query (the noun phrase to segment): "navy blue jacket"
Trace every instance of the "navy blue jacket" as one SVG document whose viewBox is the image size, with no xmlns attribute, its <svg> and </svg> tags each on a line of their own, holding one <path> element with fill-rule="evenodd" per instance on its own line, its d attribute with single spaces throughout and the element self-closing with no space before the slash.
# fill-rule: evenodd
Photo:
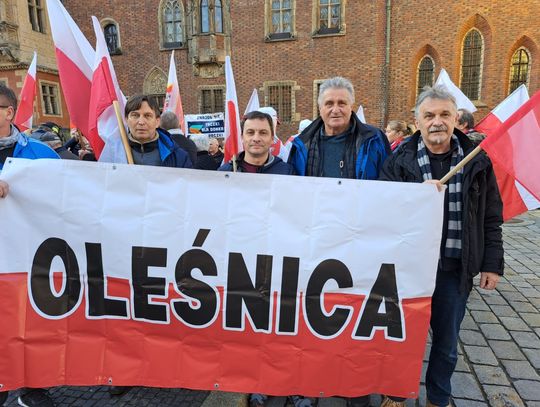
<svg viewBox="0 0 540 407">
<path fill-rule="evenodd" d="M 258 170 L 258 173 L 278 174 L 285 175 L 290 175 L 294 174 L 293 167 L 287 163 L 283 162 L 280 158 L 269 154 L 269 158 L 267 162 Z M 236 161 L 237 165 L 237 171 L 242 173 L 242 164 L 244 160 L 244 152 L 242 152 Z M 233 171 L 232 161 L 221 166 L 217 171 Z"/>
<path fill-rule="evenodd" d="M 168 132 L 158 127 L 157 132 L 159 136 L 158 141 L 158 147 L 162 164 L 160 166 L 179 168 L 192 168 L 192 163 L 187 152 L 175 144 Z"/>
</svg>

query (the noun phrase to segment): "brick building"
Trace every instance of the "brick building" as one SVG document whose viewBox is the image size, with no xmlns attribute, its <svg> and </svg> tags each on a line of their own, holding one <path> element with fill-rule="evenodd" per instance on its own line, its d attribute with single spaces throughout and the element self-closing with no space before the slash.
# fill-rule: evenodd
<svg viewBox="0 0 540 407">
<path fill-rule="evenodd" d="M 241 112 L 254 88 L 258 88 L 261 104 L 275 106 L 282 121 L 280 134 L 284 137 L 295 132 L 299 120 L 317 116 L 316 96 L 319 83 L 330 76 L 341 75 L 352 79 L 356 90 L 356 105 L 363 104 L 367 121 L 382 127 L 388 119 L 399 118 L 412 121 L 412 109 L 418 89 L 433 82 L 442 66 L 478 106 L 477 118 L 482 117 L 520 83 L 526 83 L 531 94 L 540 87 L 539 45 L 540 39 L 538 0 L 511 2 L 506 0 L 454 2 L 443 3 L 424 0 L 152 0 L 141 2 L 121 2 L 110 0 L 63 0 L 64 4 L 92 43 L 94 39 L 89 15 L 95 14 L 102 23 L 122 89 L 127 95 L 142 92 L 151 93 L 161 101 L 165 90 L 170 52 L 174 48 L 185 113 L 222 111 L 225 87 L 223 69 L 225 55 L 231 54 Z"/>
<path fill-rule="evenodd" d="M 10 87 L 18 95 L 22 87 L 27 71 L 32 59 L 34 50 L 38 52 L 37 67 L 37 95 L 34 107 L 34 125 L 51 120 L 65 127 L 69 127 L 69 118 L 60 87 L 53 44 L 44 2 L 40 0 L 0 0 L 0 82 Z"/>
</svg>

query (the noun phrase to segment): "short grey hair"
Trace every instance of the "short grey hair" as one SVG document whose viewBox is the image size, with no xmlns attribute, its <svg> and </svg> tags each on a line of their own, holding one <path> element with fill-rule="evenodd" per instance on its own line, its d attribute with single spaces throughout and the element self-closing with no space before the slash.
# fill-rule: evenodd
<svg viewBox="0 0 540 407">
<path fill-rule="evenodd" d="M 197 151 L 208 151 L 209 149 L 209 139 L 208 135 L 200 134 L 195 134 L 190 137 L 190 140 L 193 141 L 197 148 Z"/>
<path fill-rule="evenodd" d="M 428 86 L 424 87 L 422 92 L 418 95 L 417 100 L 415 106 L 415 117 L 418 118 L 419 114 L 419 108 L 422 103 L 427 99 L 435 99 L 451 101 L 455 108 L 457 113 L 457 105 L 455 97 L 448 91 L 446 87 L 441 85 L 436 85 L 438 86 L 430 87 Z"/>
<path fill-rule="evenodd" d="M 166 111 L 161 114 L 160 123 L 160 127 L 166 130 L 176 129 L 179 128 L 179 120 L 177 116 L 174 112 L 170 111 Z"/>
<path fill-rule="evenodd" d="M 350 80 L 339 76 L 337 77 L 330 78 L 326 80 L 320 85 L 318 99 L 317 101 L 319 106 L 321 106 L 324 92 L 330 89 L 344 89 L 348 91 L 350 98 L 351 104 L 353 104 L 355 100 L 354 88 Z"/>
</svg>

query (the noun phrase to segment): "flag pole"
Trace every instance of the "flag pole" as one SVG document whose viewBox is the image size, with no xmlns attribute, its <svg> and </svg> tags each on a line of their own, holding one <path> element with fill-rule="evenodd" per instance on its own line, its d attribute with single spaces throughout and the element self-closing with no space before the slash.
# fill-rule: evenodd
<svg viewBox="0 0 540 407">
<path fill-rule="evenodd" d="M 113 100 L 113 106 L 115 111 L 119 129 L 127 160 L 128 164 L 132 164 L 134 163 L 131 149 L 129 145 L 127 136 L 122 117 L 120 110 L 119 102 L 117 100 Z"/>
<path fill-rule="evenodd" d="M 233 172 L 237 172 L 237 166 L 236 157 L 236 153 L 232 158 Z"/>
<path fill-rule="evenodd" d="M 473 150 L 461 161 L 450 171 L 440 180 L 441 184 L 445 184 L 447 182 L 462 168 L 476 156 L 482 149 L 480 145 L 479 145 Z"/>
</svg>

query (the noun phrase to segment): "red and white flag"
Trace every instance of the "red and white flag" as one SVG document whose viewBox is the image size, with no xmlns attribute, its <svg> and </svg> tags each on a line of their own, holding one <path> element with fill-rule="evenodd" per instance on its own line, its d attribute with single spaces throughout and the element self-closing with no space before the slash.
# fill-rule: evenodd
<svg viewBox="0 0 540 407">
<path fill-rule="evenodd" d="M 503 217 L 505 221 L 527 211 L 540 207 L 540 202 L 529 193 L 514 177 L 510 175 L 495 161 L 493 161 L 493 166 L 502 200 L 503 202 Z M 493 135 L 497 128 L 504 122 L 530 98 L 525 85 L 521 85 L 510 95 L 504 100 L 491 112 L 475 126 L 475 130 L 485 134 L 489 136 Z"/>
<path fill-rule="evenodd" d="M 59 0 L 47 0 L 47 6 L 51 30 L 55 48 L 60 81 L 70 117 L 71 122 L 87 137 L 89 129 L 88 118 L 91 86 L 95 54 L 94 50 L 77 25 Z"/>
<path fill-rule="evenodd" d="M 250 112 L 259 110 L 260 106 L 260 103 L 257 89 L 255 88 L 252 93 L 249 100 L 245 110 L 244 115 L 245 115 Z"/>
<path fill-rule="evenodd" d="M 95 156 L 99 161 L 127 163 L 124 147 L 122 142 L 116 116 L 113 105 L 113 101 L 118 101 L 122 112 L 125 105 L 125 101 L 119 87 L 103 33 L 99 22 L 96 17 L 92 16 L 93 27 L 96 37 L 96 49 L 89 107 L 89 132 L 87 137 L 93 148 Z"/>
<path fill-rule="evenodd" d="M 225 63 L 226 96 L 225 109 L 225 141 L 224 162 L 229 162 L 233 156 L 238 156 L 239 153 L 243 151 L 243 147 L 241 139 L 241 134 L 239 112 L 236 90 L 230 56 L 226 56 Z"/>
<path fill-rule="evenodd" d="M 540 200 L 540 166 L 538 158 L 540 154 L 540 92 L 538 92 L 522 105 L 494 131 L 492 135 L 482 141 L 481 146 L 488 154 L 492 161 L 498 165 L 508 174 L 516 179 L 536 200 Z"/>
<path fill-rule="evenodd" d="M 186 135 L 186 128 L 181 97 L 180 94 L 175 61 L 174 56 L 174 51 L 172 51 L 170 62 L 168 77 L 168 81 L 167 86 L 163 111 L 171 111 L 175 113 L 179 120 L 180 127 L 184 135 Z"/>
<path fill-rule="evenodd" d="M 462 108 L 474 113 L 477 109 L 471 100 L 462 92 L 460 88 L 453 83 L 445 69 L 443 68 L 440 73 L 435 83 L 435 86 L 444 86 L 448 92 L 452 94 L 456 100 L 456 102 L 458 109 Z"/>
<path fill-rule="evenodd" d="M 22 131 L 32 128 L 32 124 L 34 109 L 34 103 L 36 92 L 37 53 L 35 52 L 30 65 L 21 90 L 19 103 L 14 120 L 14 124 Z"/>
</svg>

